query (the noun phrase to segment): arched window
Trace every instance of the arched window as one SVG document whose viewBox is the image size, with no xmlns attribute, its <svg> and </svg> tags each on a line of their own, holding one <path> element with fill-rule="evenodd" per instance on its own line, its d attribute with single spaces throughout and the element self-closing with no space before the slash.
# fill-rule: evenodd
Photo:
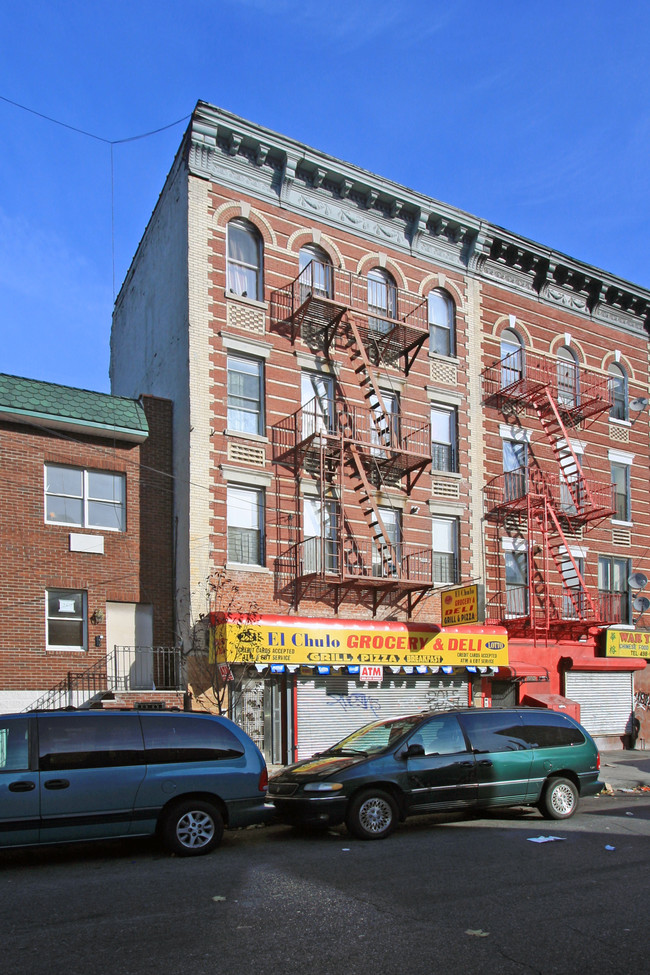
<svg viewBox="0 0 650 975">
<path fill-rule="evenodd" d="M 612 404 L 609 415 L 611 419 L 625 420 L 629 419 L 627 374 L 623 368 L 615 362 L 608 367 L 609 387 L 612 400 Z"/>
<path fill-rule="evenodd" d="M 567 408 L 571 408 L 577 405 L 579 400 L 579 376 L 578 363 L 574 352 L 566 346 L 558 349 L 557 360 L 557 391 L 558 403 Z"/>
<path fill-rule="evenodd" d="M 522 379 L 524 371 L 524 351 L 522 342 L 517 332 L 512 329 L 505 329 L 501 335 L 500 349 L 501 369 L 501 387 L 504 389 L 517 383 Z"/>
<path fill-rule="evenodd" d="M 332 269 L 329 257 L 322 248 L 314 244 L 308 244 L 300 249 L 299 256 L 301 298 L 302 302 L 312 293 L 320 297 L 332 298 Z"/>
<path fill-rule="evenodd" d="M 253 224 L 246 220 L 237 218 L 229 222 L 227 228 L 227 289 L 230 293 L 259 300 L 263 299 L 262 255 L 263 251 L 261 236 Z"/>
<path fill-rule="evenodd" d="M 455 356 L 455 304 L 450 295 L 445 290 L 437 289 L 429 293 L 428 300 L 428 315 L 430 338 L 430 351 L 442 356 Z"/>
<path fill-rule="evenodd" d="M 390 330 L 391 326 L 388 319 L 395 320 L 397 316 L 397 290 L 395 281 L 390 273 L 381 268 L 374 268 L 368 272 L 368 309 L 371 316 L 378 316 L 369 318 L 370 328 L 378 332 L 386 332 Z"/>
</svg>

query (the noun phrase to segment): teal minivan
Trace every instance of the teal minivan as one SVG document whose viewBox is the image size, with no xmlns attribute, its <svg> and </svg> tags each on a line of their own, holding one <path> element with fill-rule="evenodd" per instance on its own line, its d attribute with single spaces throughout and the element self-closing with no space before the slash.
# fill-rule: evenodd
<svg viewBox="0 0 650 975">
<path fill-rule="evenodd" d="M 276 808 L 276 821 L 297 825 L 335 825 L 344 823 L 353 835 L 362 839 L 380 839 L 388 836 L 399 822 L 412 815 L 454 810 L 473 810 L 520 805 L 537 807 L 546 818 L 565 819 L 577 812 L 579 797 L 597 794 L 603 787 L 598 780 L 600 759 L 597 747 L 585 729 L 566 714 L 550 710 L 522 707 L 506 709 L 458 709 L 423 713 L 370 723 L 318 755 L 286 768 L 270 779 L 268 797 Z"/>
<path fill-rule="evenodd" d="M 169 851 L 185 857 L 208 853 L 219 844 L 225 827 L 239 827 L 268 821 L 273 811 L 265 802 L 268 778 L 265 760 L 254 742 L 234 723 L 221 716 L 175 711 L 61 711 L 0 715 L 0 847 L 158 834 Z"/>
</svg>

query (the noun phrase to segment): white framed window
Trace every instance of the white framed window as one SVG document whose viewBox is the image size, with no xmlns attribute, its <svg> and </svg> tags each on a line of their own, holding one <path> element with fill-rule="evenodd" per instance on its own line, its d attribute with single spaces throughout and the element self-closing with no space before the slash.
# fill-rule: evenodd
<svg viewBox="0 0 650 975">
<path fill-rule="evenodd" d="M 434 584 L 443 585 L 454 584 L 459 581 L 459 520 L 454 517 L 445 517 L 433 516 L 432 521 L 433 575 Z"/>
<path fill-rule="evenodd" d="M 47 649 L 62 650 L 87 650 L 87 595 L 85 591 L 62 589 L 49 589 L 46 593 L 46 641 Z"/>
<path fill-rule="evenodd" d="M 455 355 L 456 340 L 455 331 L 455 303 L 446 290 L 436 289 L 428 294 L 428 315 L 430 339 L 430 351 L 438 355 L 450 357 Z"/>
<path fill-rule="evenodd" d="M 227 425 L 229 431 L 260 435 L 264 435 L 264 415 L 263 402 L 264 368 L 262 360 L 243 356 L 228 354 L 227 359 L 227 380 L 228 414 Z"/>
<path fill-rule="evenodd" d="M 246 565 L 263 566 L 265 557 L 264 546 L 264 518 L 265 496 L 264 489 L 229 485 L 227 489 L 227 530 L 228 562 Z"/>
<path fill-rule="evenodd" d="M 502 446 L 504 481 L 504 501 L 514 501 L 524 497 L 527 492 L 528 443 L 524 438 L 517 440 L 502 438 Z"/>
<path fill-rule="evenodd" d="M 523 617 L 528 615 L 528 553 L 524 550 L 517 550 L 504 550 L 505 572 L 506 602 L 505 608 L 507 617 Z"/>
<path fill-rule="evenodd" d="M 314 434 L 332 434 L 334 430 L 334 378 L 331 374 L 319 372 L 303 370 L 301 376 L 302 437 L 306 438 Z"/>
<path fill-rule="evenodd" d="M 500 346 L 501 376 L 501 388 L 505 389 L 518 383 L 524 375 L 524 349 L 522 341 L 518 333 L 513 329 L 507 328 L 501 333 Z"/>
<path fill-rule="evenodd" d="M 339 512 L 338 502 L 333 499 L 322 500 L 312 497 L 304 497 L 303 502 L 303 537 L 304 541 L 303 568 L 305 573 L 321 572 L 338 573 L 339 561 L 338 536 Z"/>
<path fill-rule="evenodd" d="M 452 407 L 433 405 L 431 409 L 432 451 L 432 471 L 447 472 L 458 472 L 457 441 L 457 409 Z"/>
<path fill-rule="evenodd" d="M 374 577 L 389 576 L 397 573 L 397 565 L 393 562 L 394 558 L 398 564 L 401 560 L 402 528 L 402 515 L 400 510 L 379 505 L 378 509 L 385 531 L 384 539 L 392 551 L 392 555 L 382 545 L 382 538 L 378 539 L 373 546 L 372 555 L 372 572 Z"/>
<path fill-rule="evenodd" d="M 557 365 L 557 393 L 558 403 L 568 409 L 575 407 L 579 402 L 579 369 L 577 359 L 574 352 L 568 347 L 564 346 L 558 350 Z"/>
<path fill-rule="evenodd" d="M 617 462 L 611 459 L 611 476 L 614 492 L 614 504 L 615 512 L 613 518 L 618 521 L 631 522 L 631 517 L 630 468 L 629 464 Z"/>
<path fill-rule="evenodd" d="M 263 300 L 263 276 L 262 272 L 263 252 L 262 239 L 256 227 L 247 220 L 237 218 L 229 222 L 227 226 L 227 291 L 233 294 L 258 300 Z"/>
<path fill-rule="evenodd" d="M 376 332 L 384 333 L 390 331 L 392 326 L 389 320 L 395 320 L 397 316 L 397 289 L 395 281 L 390 273 L 382 268 L 373 268 L 368 272 L 367 283 L 368 310 L 371 316 L 369 320 L 370 328 Z"/>
<path fill-rule="evenodd" d="M 598 586 L 601 598 L 605 603 L 606 619 L 612 622 L 627 624 L 632 623 L 631 604 L 631 598 L 629 586 L 629 578 L 632 572 L 632 563 L 630 559 L 600 555 L 598 563 Z"/>
<path fill-rule="evenodd" d="M 393 390 L 379 389 L 385 412 L 381 407 L 378 399 L 373 394 L 368 401 L 373 415 L 371 421 L 370 431 L 371 435 L 371 443 L 378 446 L 373 446 L 371 451 L 373 456 L 386 457 L 386 451 L 382 448 L 390 446 L 396 449 L 400 442 L 400 400 L 399 393 Z"/>
<path fill-rule="evenodd" d="M 322 248 L 315 244 L 308 244 L 300 249 L 299 256 L 300 288 L 302 302 L 311 294 L 321 297 L 331 298 L 333 293 L 332 280 L 333 270 L 328 256 Z"/>
<path fill-rule="evenodd" d="M 80 469 L 47 464 L 44 471 L 45 487 L 45 523 L 55 524 L 120 532 L 125 532 L 126 525 L 125 475 L 115 473 Z"/>
<path fill-rule="evenodd" d="M 612 399 L 612 404 L 609 415 L 611 419 L 629 421 L 628 386 L 627 373 L 618 363 L 611 363 L 608 369 L 608 376 L 609 388 Z"/>
</svg>

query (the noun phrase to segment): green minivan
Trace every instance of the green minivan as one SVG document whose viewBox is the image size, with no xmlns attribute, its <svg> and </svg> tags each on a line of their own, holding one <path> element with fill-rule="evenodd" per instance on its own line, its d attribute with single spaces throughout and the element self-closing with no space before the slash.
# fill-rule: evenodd
<svg viewBox="0 0 650 975">
<path fill-rule="evenodd" d="M 521 805 L 537 807 L 548 819 L 567 819 L 577 811 L 580 796 L 596 795 L 603 787 L 598 780 L 600 759 L 597 747 L 587 731 L 568 715 L 551 710 L 520 707 L 499 709 L 458 709 L 423 713 L 373 722 L 312 758 L 287 767 L 270 779 L 268 797 L 275 807 L 277 821 L 298 825 L 345 825 L 354 836 L 363 839 L 383 839 L 407 816 L 454 810 L 472 810 Z"/>
</svg>

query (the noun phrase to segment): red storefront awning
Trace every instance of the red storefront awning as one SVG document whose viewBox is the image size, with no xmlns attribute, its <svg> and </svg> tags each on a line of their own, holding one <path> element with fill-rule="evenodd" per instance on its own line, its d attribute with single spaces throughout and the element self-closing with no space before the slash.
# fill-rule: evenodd
<svg viewBox="0 0 650 975">
<path fill-rule="evenodd" d="M 610 671 L 635 671 L 645 669 L 647 662 L 645 659 L 622 658 L 605 658 L 601 657 L 583 658 L 561 657 L 560 664 L 563 670 L 586 671 L 597 671 L 601 672 Z"/>
<path fill-rule="evenodd" d="M 507 667 L 499 667 L 497 676 L 497 680 L 503 678 L 508 679 L 526 681 L 549 681 L 550 677 L 548 669 L 538 664 L 533 664 L 512 660 Z"/>
</svg>

